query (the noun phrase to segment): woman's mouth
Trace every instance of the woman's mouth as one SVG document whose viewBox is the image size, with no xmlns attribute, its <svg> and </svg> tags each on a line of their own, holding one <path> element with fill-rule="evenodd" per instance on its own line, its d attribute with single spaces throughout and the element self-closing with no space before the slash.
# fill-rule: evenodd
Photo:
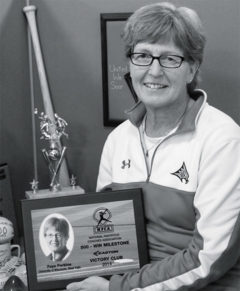
<svg viewBox="0 0 240 291">
<path fill-rule="evenodd" d="M 162 89 L 167 87 L 167 85 L 156 83 L 144 83 L 144 85 L 148 88 L 157 90 L 158 89 Z"/>
</svg>

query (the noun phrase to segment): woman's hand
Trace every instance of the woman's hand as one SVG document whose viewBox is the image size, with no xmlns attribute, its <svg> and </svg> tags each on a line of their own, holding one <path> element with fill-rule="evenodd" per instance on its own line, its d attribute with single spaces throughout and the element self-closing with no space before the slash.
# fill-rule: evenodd
<svg viewBox="0 0 240 291">
<path fill-rule="evenodd" d="M 101 277 L 93 276 L 92 277 L 88 277 L 88 278 L 82 281 L 78 282 L 74 282 L 68 285 L 67 285 L 66 289 L 69 291 L 109 291 L 109 281 Z"/>
</svg>

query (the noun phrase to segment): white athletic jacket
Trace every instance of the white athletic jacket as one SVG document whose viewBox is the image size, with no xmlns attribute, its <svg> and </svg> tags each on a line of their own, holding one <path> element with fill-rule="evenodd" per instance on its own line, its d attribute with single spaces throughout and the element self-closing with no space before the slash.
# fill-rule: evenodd
<svg viewBox="0 0 240 291">
<path fill-rule="evenodd" d="M 127 291 L 131 290 L 154 291 L 172 290 L 236 291 L 240 291 L 240 128 L 229 116 L 206 103 L 206 93 L 201 90 L 196 90 L 193 105 L 189 107 L 180 125 L 175 133 L 163 140 L 156 150 L 153 156 L 150 170 L 147 169 L 140 131 L 140 127 L 145 111 L 144 105 L 140 101 L 129 113 L 129 120 L 124 122 L 111 132 L 106 141 L 102 154 L 97 185 L 98 192 L 107 188 L 114 190 L 140 187 L 143 189 L 145 213 L 147 225 L 147 236 L 151 263 L 146 265 L 137 273 L 128 273 L 122 276 L 114 275 L 110 281 L 110 291 Z"/>
</svg>

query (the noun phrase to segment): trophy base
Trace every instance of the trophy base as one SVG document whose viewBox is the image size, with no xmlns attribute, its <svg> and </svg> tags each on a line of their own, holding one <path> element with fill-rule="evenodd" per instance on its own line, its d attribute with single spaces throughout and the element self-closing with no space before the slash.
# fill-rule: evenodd
<svg viewBox="0 0 240 291">
<path fill-rule="evenodd" d="M 39 190 L 35 193 L 32 191 L 26 191 L 25 194 L 26 198 L 29 199 L 36 199 L 45 198 L 58 197 L 72 195 L 76 195 L 83 194 L 86 192 L 79 186 L 75 186 L 74 188 L 72 187 L 61 187 L 63 188 L 59 191 L 55 192 L 48 189 L 45 189 Z"/>
</svg>

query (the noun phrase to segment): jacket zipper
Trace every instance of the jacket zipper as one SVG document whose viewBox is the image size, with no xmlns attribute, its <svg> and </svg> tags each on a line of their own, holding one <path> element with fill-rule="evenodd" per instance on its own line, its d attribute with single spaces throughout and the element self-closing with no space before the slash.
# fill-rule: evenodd
<svg viewBox="0 0 240 291">
<path fill-rule="evenodd" d="M 147 159 L 145 153 L 145 148 L 146 148 L 143 137 L 143 132 L 142 134 L 140 127 L 139 129 L 139 136 L 141 144 L 142 150 L 144 157 L 146 167 L 147 171 L 147 177 L 146 182 L 148 183 L 150 179 L 152 171 L 153 164 L 156 152 L 162 143 L 171 137 L 172 137 L 179 134 L 179 131 L 178 130 L 172 134 L 166 137 L 159 143 L 154 151 L 151 161 L 150 165 L 150 169 L 147 162 Z M 186 131 L 180 131 L 181 133 L 185 133 L 189 131 L 188 130 Z"/>
</svg>

